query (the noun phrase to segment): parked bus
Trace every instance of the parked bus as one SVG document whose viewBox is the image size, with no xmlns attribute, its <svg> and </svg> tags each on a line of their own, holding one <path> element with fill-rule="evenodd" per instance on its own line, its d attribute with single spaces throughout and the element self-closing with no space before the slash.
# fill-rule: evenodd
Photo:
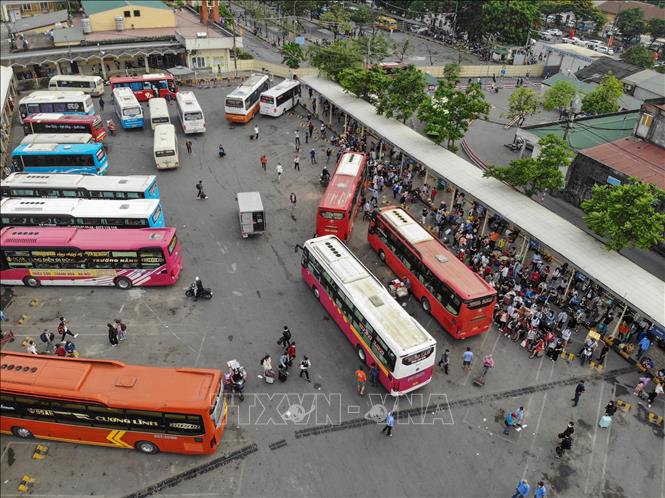
<svg viewBox="0 0 665 498">
<path fill-rule="evenodd" d="M 4 285 L 25 285 L 29 287 L 64 285 L 81 286 L 115 286 L 121 289 L 128 289 L 134 286 L 161 286 L 172 285 L 178 280 L 182 266 L 182 258 L 175 228 L 118 229 L 111 231 L 103 229 L 66 227 L 9 227 L 2 228 L 0 239 L 0 282 Z"/>
<path fill-rule="evenodd" d="M 280 116 L 300 103 L 301 93 L 301 86 L 299 81 L 287 79 L 261 94 L 260 101 L 260 114 L 275 117 Z"/>
<path fill-rule="evenodd" d="M 248 123 L 259 110 L 260 95 L 268 89 L 270 84 L 268 76 L 264 75 L 252 75 L 247 79 L 238 87 L 228 94 L 225 101 L 225 115 L 227 120 L 233 122 Z"/>
<path fill-rule="evenodd" d="M 19 145 L 12 152 L 12 171 L 17 172 L 44 173 L 68 173 L 102 175 L 108 171 L 108 160 L 101 143 L 83 144 L 60 144 L 34 143 L 36 144 Z"/>
<path fill-rule="evenodd" d="M 85 133 L 55 134 L 45 134 L 39 133 L 25 136 L 20 143 L 21 145 L 38 144 L 88 144 L 95 143 L 92 135 Z"/>
<path fill-rule="evenodd" d="M 0 358 L 0 389 L 1 403 L 0 432 L 24 439 L 36 438 L 118 448 L 135 449 L 146 454 L 162 452 L 189 454 L 207 454 L 215 452 L 221 439 L 227 418 L 227 408 L 222 387 L 222 373 L 216 369 L 184 368 L 168 368 L 130 365 L 114 360 L 67 358 L 2 351 Z"/>
<path fill-rule="evenodd" d="M 153 155 L 157 169 L 170 169 L 179 167 L 179 157 L 178 144 L 174 125 L 170 124 L 160 124 L 155 127 L 154 136 Z"/>
<path fill-rule="evenodd" d="M 368 241 L 371 246 L 398 277 L 408 277 L 411 283 L 411 291 L 426 312 L 431 314 L 444 329 L 455 339 L 465 339 L 488 331 L 491 326 L 496 298 L 496 291 L 479 275 L 471 270 L 404 210 L 398 207 L 387 207 L 380 210 L 369 224 Z"/>
<path fill-rule="evenodd" d="M 65 114 L 59 113 L 41 113 L 28 116 L 23 120 L 23 129 L 25 135 L 37 133 L 56 133 L 60 134 L 77 133 L 90 133 L 96 142 L 102 142 L 106 137 L 106 131 L 103 125 L 101 117 L 95 114 L 91 115 Z"/>
<path fill-rule="evenodd" d="M 91 97 L 80 91 L 36 91 L 23 98 L 19 102 L 19 113 L 22 124 L 27 116 L 42 113 L 56 113 L 73 114 L 94 115 L 95 111 Z"/>
<path fill-rule="evenodd" d="M 161 205 L 159 199 L 106 200 L 84 199 L 52 198 L 29 199 L 25 198 L 3 198 L 0 202 L 0 220 L 2 226 L 76 226 L 98 228 L 131 228 L 164 227 L 165 223 Z"/>
<path fill-rule="evenodd" d="M 189 91 L 182 91 L 177 94 L 176 98 L 178 114 L 180 119 L 183 130 L 185 134 L 196 133 L 203 133 L 206 131 L 204 114 L 193 92 Z"/>
<path fill-rule="evenodd" d="M 149 111 L 151 128 L 154 130 L 157 125 L 166 123 L 166 124 L 170 123 L 170 118 L 167 101 L 163 98 L 153 98 L 149 100 L 148 108 L 149 106 Z"/>
<path fill-rule="evenodd" d="M 173 99 L 177 93 L 178 89 L 174 76 L 167 73 L 154 73 L 135 76 L 123 76 L 111 77 L 109 81 L 112 90 L 116 88 L 127 87 L 133 92 L 138 101 L 147 101 L 154 97 L 160 97 L 164 98 L 168 95 Z"/>
<path fill-rule="evenodd" d="M 378 16 L 375 21 L 375 27 L 386 30 L 390 31 L 391 33 L 397 29 L 397 21 L 392 18 L 384 16 Z"/>
<path fill-rule="evenodd" d="M 332 233 L 342 240 L 347 240 L 350 236 L 357 211 L 362 208 L 360 198 L 364 187 L 366 171 L 366 153 L 346 153 L 341 156 L 336 169 L 321 200 L 317 211 L 316 222 L 316 235 L 320 236 Z"/>
<path fill-rule="evenodd" d="M 81 91 L 96 97 L 102 96 L 104 93 L 104 84 L 103 79 L 99 76 L 77 75 L 57 75 L 52 77 L 49 81 L 49 89 L 52 90 L 71 91 L 69 90 Z"/>
<path fill-rule="evenodd" d="M 129 88 L 114 88 L 112 97 L 115 111 L 120 121 L 121 125 L 124 129 L 137 128 L 143 128 L 144 124 L 143 111 L 141 106 Z"/>
<path fill-rule="evenodd" d="M 160 199 L 160 194 L 155 175 L 111 176 L 77 175 L 73 174 L 47 174 L 13 173 L 0 181 L 1 197 L 62 198 L 108 199 L 138 199 L 149 198 Z"/>
<path fill-rule="evenodd" d="M 436 342 L 427 332 L 400 304 L 395 301 L 386 289 L 342 242 L 334 236 L 325 236 L 309 240 L 304 244 L 301 265 L 301 274 L 314 296 L 328 312 L 351 342 L 360 360 L 369 366 L 377 364 L 380 382 L 392 396 L 402 395 L 419 388 L 430 382 L 434 366 Z"/>
</svg>

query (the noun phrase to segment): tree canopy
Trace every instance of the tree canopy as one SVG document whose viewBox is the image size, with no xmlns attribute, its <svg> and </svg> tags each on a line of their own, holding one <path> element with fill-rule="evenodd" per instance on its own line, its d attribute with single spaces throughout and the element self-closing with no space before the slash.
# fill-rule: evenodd
<svg viewBox="0 0 665 498">
<path fill-rule="evenodd" d="M 619 110 L 619 100 L 623 93 L 623 84 L 614 76 L 608 73 L 604 78 L 601 84 L 584 97 L 582 101 L 582 109 L 585 113 L 592 114 L 603 114 L 615 112 Z"/>
<path fill-rule="evenodd" d="M 388 86 L 388 78 L 384 71 L 379 67 L 374 67 L 370 69 L 360 68 L 347 68 L 341 71 L 338 78 L 340 84 L 344 90 L 357 96 L 358 97 L 371 102 L 386 91 Z"/>
<path fill-rule="evenodd" d="M 663 241 L 663 235 L 665 228 L 665 214 L 659 211 L 659 207 L 665 202 L 665 192 L 650 184 L 641 182 L 638 178 L 631 178 L 630 183 L 618 186 L 604 185 L 593 185 L 591 198 L 583 202 L 584 220 L 588 227 L 606 239 L 606 246 L 608 250 L 619 251 L 626 247 L 635 247 L 643 249 L 650 249 Z"/>
<path fill-rule="evenodd" d="M 653 18 L 647 22 L 646 30 L 650 34 L 651 40 L 652 45 L 656 39 L 665 37 L 665 19 Z"/>
<path fill-rule="evenodd" d="M 654 65 L 654 52 L 640 44 L 636 44 L 626 50 L 621 55 L 621 59 L 626 62 L 645 69 L 651 69 Z"/>
<path fill-rule="evenodd" d="M 286 43 L 281 47 L 280 52 L 283 58 L 281 62 L 291 69 L 296 69 L 300 67 L 300 63 L 305 59 L 305 56 L 302 49 L 299 44 L 289 42 L 291 43 Z"/>
<path fill-rule="evenodd" d="M 508 44 L 525 46 L 528 42 L 527 38 L 530 31 L 535 31 L 535 23 L 539 19 L 540 11 L 539 1 L 530 0 L 489 0 L 482 3 L 482 8 L 483 34 L 496 34 L 500 40 Z"/>
<path fill-rule="evenodd" d="M 333 32 L 334 39 L 335 41 L 340 33 L 346 33 L 351 30 L 352 26 L 350 19 L 350 14 L 348 10 L 339 4 L 333 4 L 329 11 L 322 14 L 319 19 L 329 29 Z"/>
<path fill-rule="evenodd" d="M 571 83 L 564 80 L 560 80 L 555 83 L 544 93 L 542 101 L 543 108 L 549 111 L 558 110 L 560 118 L 566 108 L 567 109 L 570 107 L 577 88 Z"/>
<path fill-rule="evenodd" d="M 615 25 L 621 32 L 624 45 L 631 45 L 639 36 L 645 32 L 646 25 L 644 21 L 644 15 L 642 10 L 638 8 L 633 8 L 620 11 L 615 20 Z"/>
<path fill-rule="evenodd" d="M 509 98 L 509 108 L 507 113 L 504 113 L 511 121 L 516 119 L 520 125 L 527 116 L 535 114 L 538 110 L 540 103 L 540 98 L 535 90 L 524 87 L 519 87 L 513 92 Z"/>
<path fill-rule="evenodd" d="M 319 46 L 313 45 L 308 48 L 308 57 L 311 65 L 319 69 L 333 80 L 337 81 L 339 73 L 343 70 L 349 68 L 358 68 L 362 67 L 362 57 L 358 52 L 356 47 L 352 44 L 350 40 L 338 40 L 327 46 Z"/>
<path fill-rule="evenodd" d="M 384 115 L 389 118 L 394 117 L 404 122 L 415 112 L 427 97 L 426 90 L 427 84 L 424 73 L 411 64 L 407 68 L 396 70 L 388 79 L 388 83 L 385 91 L 378 96 L 376 107 L 378 113 Z"/>
<path fill-rule="evenodd" d="M 371 34 L 360 36 L 352 41 L 352 43 L 356 50 L 366 62 L 368 64 L 375 64 L 382 61 L 387 57 L 393 54 L 395 49 L 393 41 L 383 32 L 372 30 Z"/>
</svg>

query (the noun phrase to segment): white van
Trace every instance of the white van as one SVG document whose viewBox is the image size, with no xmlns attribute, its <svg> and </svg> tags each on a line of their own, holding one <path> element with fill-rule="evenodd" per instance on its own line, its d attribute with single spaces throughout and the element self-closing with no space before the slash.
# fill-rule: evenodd
<svg viewBox="0 0 665 498">
<path fill-rule="evenodd" d="M 153 152 L 155 163 L 157 169 L 171 169 L 179 167 L 179 159 L 178 144 L 174 125 L 170 124 L 156 124 L 154 131 L 154 139 Z"/>
<path fill-rule="evenodd" d="M 149 111 L 151 128 L 155 131 L 155 127 L 159 124 L 170 124 L 170 119 L 167 101 L 163 98 L 153 98 L 149 100 Z"/>
</svg>

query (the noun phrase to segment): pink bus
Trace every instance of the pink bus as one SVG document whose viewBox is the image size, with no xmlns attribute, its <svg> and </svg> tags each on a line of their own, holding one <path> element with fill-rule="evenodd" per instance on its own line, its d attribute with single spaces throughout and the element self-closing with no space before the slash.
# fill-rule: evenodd
<svg viewBox="0 0 665 498">
<path fill-rule="evenodd" d="M 402 395 L 424 386 L 431 381 L 436 354 L 436 342 L 428 332 L 395 301 L 385 288 L 337 237 L 329 235 L 307 240 L 302 248 L 301 275 L 314 296 L 328 312 L 350 341 L 360 362 L 370 367 L 375 364 L 379 371 L 379 381 L 393 397 Z M 347 367 L 353 369 L 355 361 Z"/>
<path fill-rule="evenodd" d="M 115 286 L 121 289 L 128 289 L 134 286 L 162 286 L 174 284 L 178 279 L 182 266 L 182 258 L 175 228 L 117 229 L 113 230 L 89 228 L 61 227 L 17 227 L 7 226 L 0 231 L 0 285 L 25 285 L 29 287 L 38 287 L 42 285 L 74 285 Z"/>
</svg>

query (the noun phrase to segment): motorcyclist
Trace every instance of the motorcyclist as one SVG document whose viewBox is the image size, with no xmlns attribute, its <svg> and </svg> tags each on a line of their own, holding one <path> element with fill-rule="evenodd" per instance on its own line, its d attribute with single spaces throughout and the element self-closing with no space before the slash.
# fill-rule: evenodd
<svg viewBox="0 0 665 498">
<path fill-rule="evenodd" d="M 219 152 L 219 157 L 221 158 L 225 156 L 226 155 L 225 150 L 222 144 L 220 143 L 218 148 Z"/>
<path fill-rule="evenodd" d="M 328 167 L 324 166 L 321 175 L 321 182 L 324 183 L 328 183 L 330 178 L 330 173 L 327 168 Z"/>
<path fill-rule="evenodd" d="M 201 296 L 204 290 L 204 288 L 201 280 L 199 276 L 195 276 L 194 289 L 194 297 L 197 299 Z"/>
</svg>

